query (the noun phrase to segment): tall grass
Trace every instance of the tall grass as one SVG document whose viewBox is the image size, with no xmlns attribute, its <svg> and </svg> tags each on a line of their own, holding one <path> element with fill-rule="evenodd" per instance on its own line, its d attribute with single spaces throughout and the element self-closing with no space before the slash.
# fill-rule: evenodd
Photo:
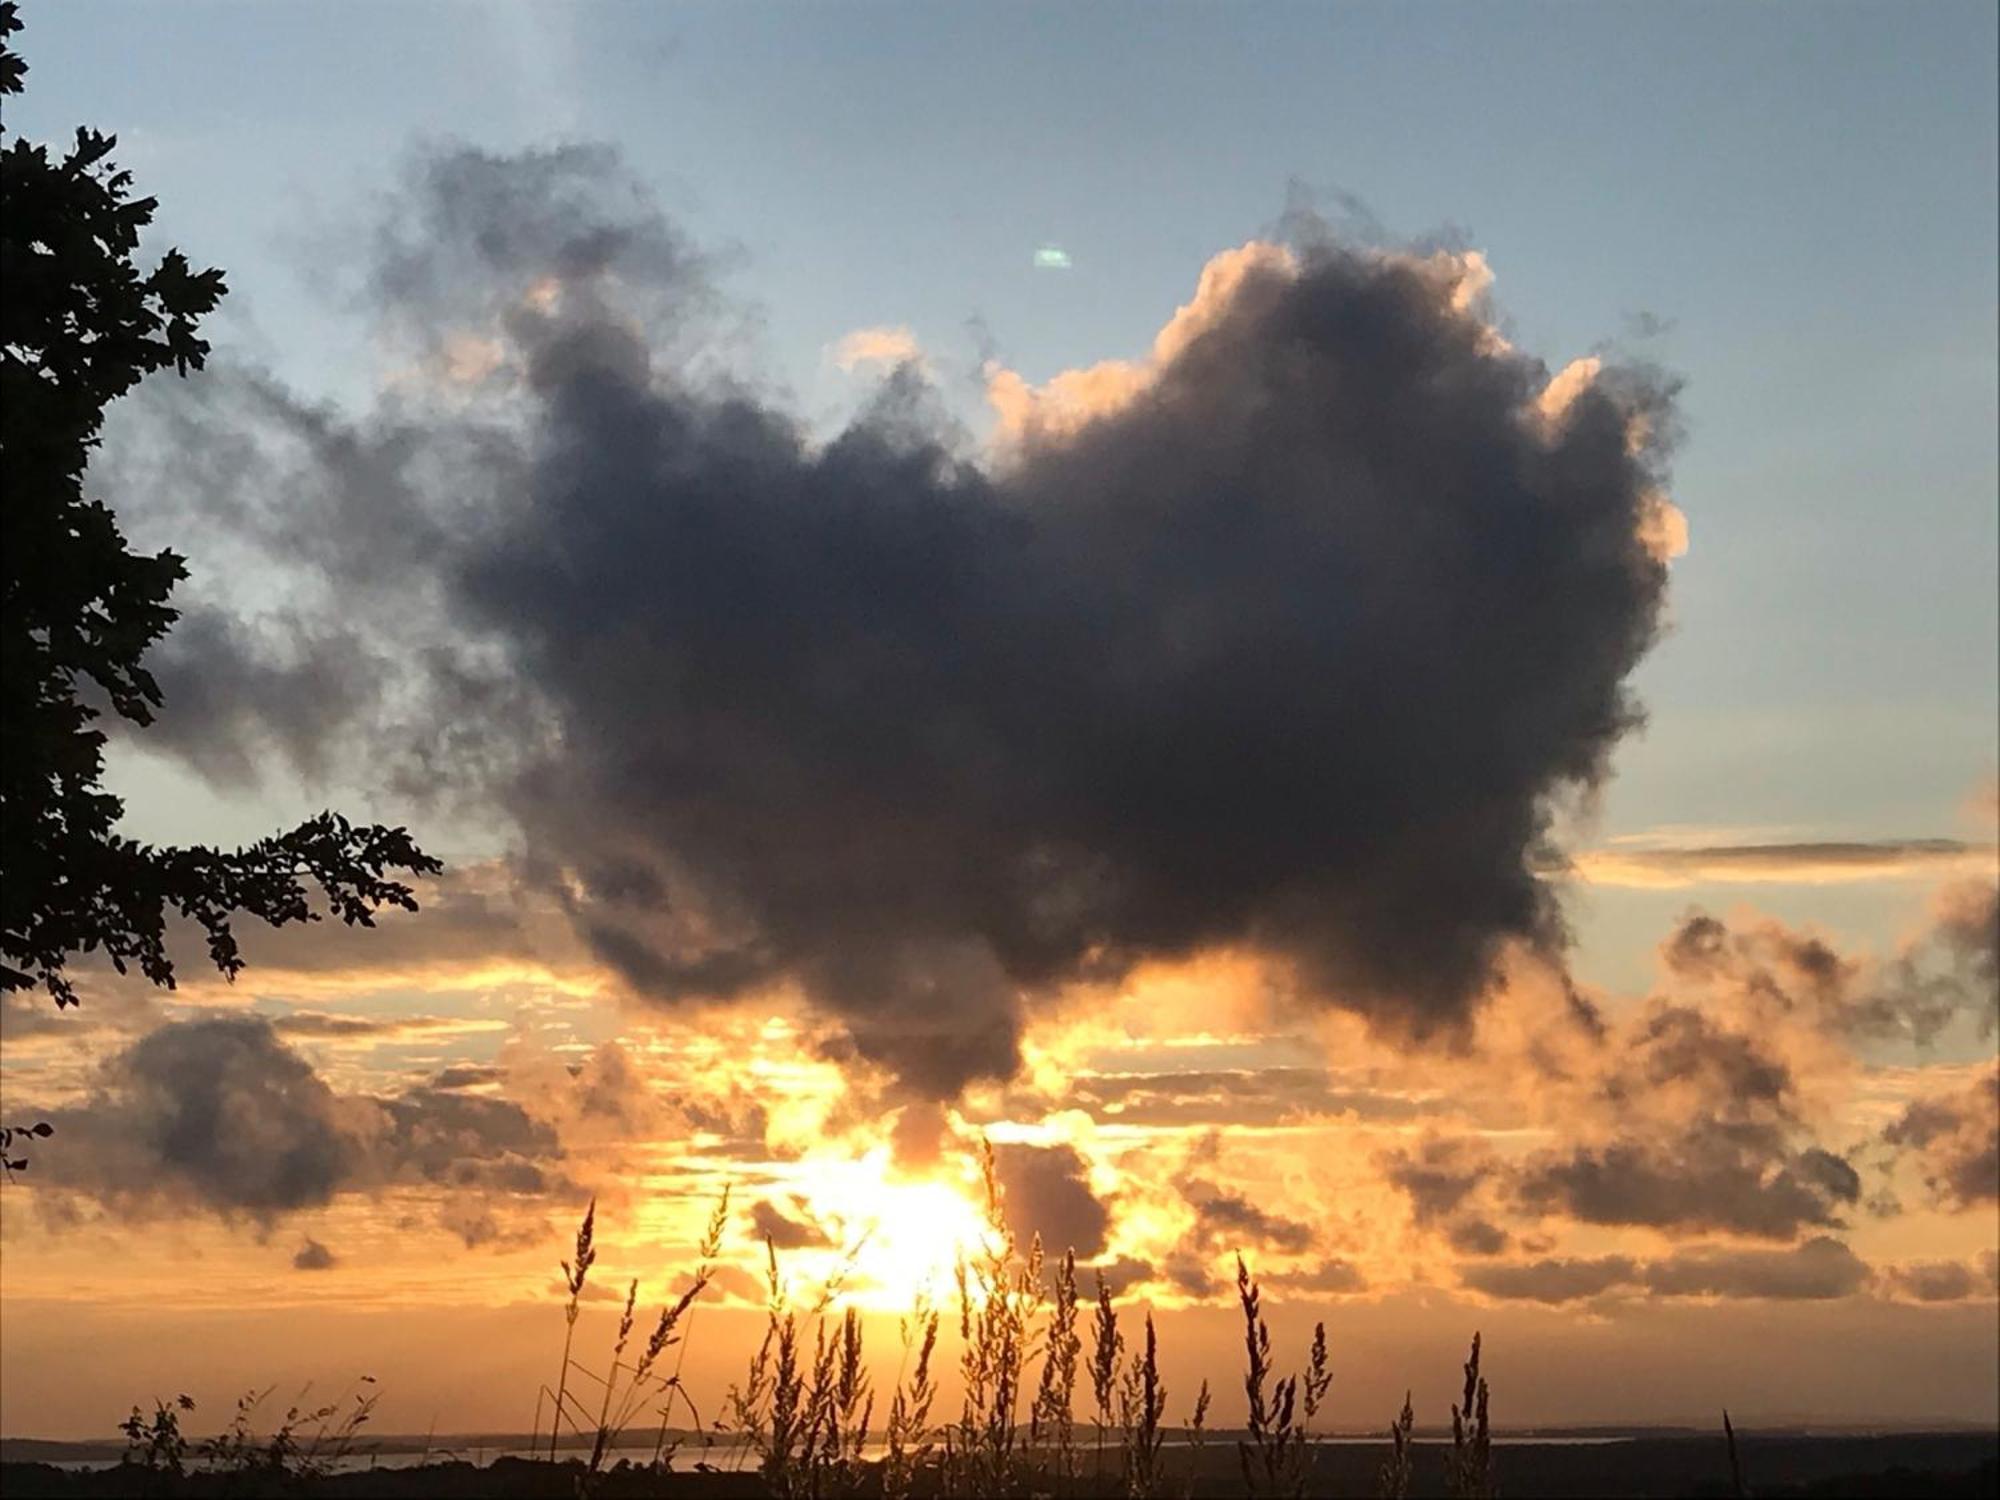
<svg viewBox="0 0 2000 1500">
<path fill-rule="evenodd" d="M 182 1433 L 181 1416 L 196 1410 L 196 1401 L 183 1393 L 173 1402 L 156 1401 L 150 1419 L 136 1405 L 120 1427 L 128 1442 L 121 1464 L 145 1470 L 156 1485 L 197 1472 L 223 1478 L 222 1490 L 263 1491 L 301 1487 L 331 1475 L 353 1452 L 361 1428 L 369 1422 L 379 1396 L 373 1376 L 362 1376 L 335 1400 L 309 1407 L 310 1383 L 302 1390 L 268 1434 L 259 1432 L 256 1419 L 275 1388 L 250 1392 L 239 1398 L 228 1426 L 214 1437 L 195 1443 Z"/>
<path fill-rule="evenodd" d="M 627 1362 L 637 1324 L 638 1279 L 629 1281 L 607 1366 L 601 1373 L 575 1357 L 575 1333 L 583 1296 L 596 1260 L 596 1201 L 593 1196 L 577 1231 L 574 1259 L 561 1262 L 565 1292 L 565 1333 L 561 1368 L 554 1389 L 544 1384 L 538 1393 L 536 1433 L 544 1403 L 553 1405 L 547 1457 L 555 1461 L 566 1426 L 572 1438 L 588 1437 L 591 1444 L 579 1488 L 591 1491 L 613 1448 L 642 1415 L 658 1415 L 660 1425 L 650 1461 L 657 1466 L 670 1467 L 674 1451 L 666 1440 L 677 1404 L 698 1431 L 703 1426 L 700 1414 L 680 1377 L 695 1303 L 714 1278 L 726 1232 L 730 1192 L 725 1188 L 710 1216 L 688 1284 L 677 1297 L 662 1304 L 649 1334 Z M 596 1412 L 591 1414 L 571 1388 L 572 1375 L 597 1387 Z M 672 1370 L 665 1368 L 664 1359 L 669 1350 L 677 1351 Z"/>
<path fill-rule="evenodd" d="M 979 1246 L 959 1257 L 956 1273 L 962 1351 L 960 1367 L 963 1395 L 957 1430 L 946 1442 L 948 1491 L 974 1495 L 1020 1493 L 1026 1477 L 1020 1468 L 1021 1446 L 1017 1417 L 1027 1369 L 1036 1341 L 1035 1323 L 1046 1297 L 1044 1255 L 1038 1235 L 1023 1257 L 1005 1217 L 992 1148 L 983 1142 L 979 1161 L 985 1197 L 986 1231 Z"/>
<path fill-rule="evenodd" d="M 1388 1428 L 1391 1450 L 1379 1473 L 1377 1494 L 1380 1500 L 1407 1500 L 1413 1475 L 1414 1459 L 1412 1444 L 1414 1416 L 1410 1393 L 1406 1391 L 1406 1397 L 1401 1411 Z"/>
<path fill-rule="evenodd" d="M 1722 1413 L 1722 1422 L 1728 1456 L 1732 1494 L 1741 1500 L 1749 1494 L 1744 1482 L 1734 1429 L 1726 1407 Z"/>
<path fill-rule="evenodd" d="M 1082 1341 L 1077 1331 L 1078 1303 L 1075 1256 L 1072 1248 L 1056 1264 L 1051 1304 L 1044 1338 L 1041 1378 L 1031 1415 L 1030 1447 L 1048 1456 L 1043 1469 L 1053 1494 L 1067 1495 L 1075 1478 L 1073 1400 Z"/>
<path fill-rule="evenodd" d="M 1200 1383 L 1194 1406 L 1189 1417 L 1183 1424 L 1189 1460 L 1183 1495 L 1192 1500 L 1206 1444 L 1206 1421 L 1211 1399 L 1209 1381 L 1205 1377 Z"/>
<path fill-rule="evenodd" d="M 1448 1480 L 1452 1494 L 1462 1500 L 1487 1500 L 1496 1493 L 1492 1469 L 1488 1406 L 1489 1402 L 1488 1385 L 1480 1372 L 1481 1336 L 1475 1331 L 1468 1360 L 1463 1368 L 1464 1384 L 1461 1403 L 1452 1408 L 1453 1449 L 1448 1462 Z"/>
<path fill-rule="evenodd" d="M 766 1308 L 762 1335 L 715 1422 L 705 1423 L 679 1376 L 696 1303 L 715 1277 L 727 1231 L 729 1198 L 725 1191 L 710 1218 L 693 1274 L 636 1350 L 638 1283 L 628 1282 L 606 1369 L 600 1373 L 573 1357 L 578 1309 L 597 1258 L 594 1199 L 579 1226 L 574 1260 L 564 1262 L 565 1332 L 562 1373 L 542 1394 L 555 1402 L 548 1452 L 554 1458 L 564 1429 L 594 1438 L 577 1490 L 587 1495 L 626 1427 L 649 1409 L 660 1418 L 653 1463 L 671 1466 L 670 1417 L 680 1409 L 696 1431 L 734 1434 L 736 1471 L 752 1462 L 764 1490 L 781 1500 L 934 1496 L 963 1500 L 1030 1494 L 1067 1499 L 1119 1495 L 1135 1500 L 1213 1492 L 1219 1476 L 1205 1465 L 1211 1390 L 1202 1380 L 1176 1450 L 1170 1449 L 1158 1330 L 1149 1308 L 1130 1348 L 1111 1289 L 1098 1271 L 1087 1319 L 1073 1250 L 1049 1262 L 1037 1237 L 1022 1248 L 1008 1225 L 992 1151 L 979 1154 L 985 1201 L 984 1233 L 955 1266 L 961 1397 L 956 1415 L 938 1416 L 941 1310 L 923 1293 L 900 1323 L 901 1354 L 881 1428 L 859 1312 L 839 1305 L 860 1245 L 852 1246 L 809 1304 L 795 1303 L 775 1246 L 766 1240 Z M 1239 1254 L 1235 1285 L 1243 1330 L 1245 1419 L 1235 1455 L 1243 1493 L 1255 1500 L 1304 1497 L 1313 1485 L 1318 1422 L 1334 1381 L 1326 1326 L 1317 1322 L 1296 1373 L 1280 1372 L 1259 1284 Z M 1444 1475 L 1451 1494 L 1477 1500 L 1495 1495 L 1487 1386 L 1475 1333 L 1453 1417 Z M 1406 1500 L 1415 1482 L 1414 1408 L 1407 1392 L 1377 1478 L 1378 1495 Z M 1087 1474 L 1078 1461 L 1076 1400 L 1087 1378 L 1096 1454 Z M 128 1429 L 170 1461 L 174 1431 L 156 1436 L 135 1411 Z M 574 1391 L 578 1381 L 595 1383 L 594 1415 L 586 1414 Z M 1167 1472 L 1173 1461 L 1185 1465 L 1178 1485 Z"/>
<path fill-rule="evenodd" d="M 1236 1259 L 1238 1299 L 1245 1323 L 1246 1372 L 1244 1382 L 1247 1409 L 1246 1436 L 1238 1445 L 1240 1468 L 1247 1493 L 1252 1496 L 1298 1496 L 1304 1493 L 1308 1480 L 1313 1444 L 1310 1427 L 1330 1389 L 1331 1377 L 1324 1323 L 1316 1324 L 1304 1374 L 1272 1379 L 1273 1366 L 1269 1328 L 1262 1314 L 1261 1292 L 1240 1253 Z"/>
<path fill-rule="evenodd" d="M 673 1304 L 664 1306 L 633 1373 L 627 1406 L 621 1409 L 618 1431 L 637 1416 L 641 1403 L 656 1391 L 663 1399 L 659 1409 L 660 1423 L 653 1456 L 654 1463 L 672 1460 L 666 1437 L 677 1397 L 699 1431 L 702 1421 L 681 1379 L 695 1304 L 714 1276 L 727 1225 L 731 1191 L 726 1185 L 716 1203 L 699 1248 L 699 1259 L 688 1285 Z M 669 1347 L 678 1347 L 673 1373 L 662 1377 L 658 1372 L 660 1358 Z"/>
<path fill-rule="evenodd" d="M 1123 1340 L 1111 1294 L 1100 1270 L 1096 1276 L 1096 1303 L 1093 1316 L 1092 1355 L 1090 1369 L 1095 1406 L 1096 1458 L 1094 1478 L 1099 1486 L 1103 1484 L 1106 1430 L 1123 1349 Z"/>
<path fill-rule="evenodd" d="M 560 1262 L 569 1297 L 565 1308 L 566 1330 L 559 1377 L 554 1394 L 554 1415 L 551 1422 L 549 1457 L 554 1461 L 564 1416 L 575 1328 L 579 1313 L 580 1301 L 595 1255 L 594 1243 L 595 1199 L 593 1195 L 577 1233 L 574 1260 Z"/>
<path fill-rule="evenodd" d="M 853 1245 L 804 1315 L 792 1306 L 774 1245 L 767 1238 L 767 1302 L 765 1331 L 741 1384 L 731 1386 L 727 1401 L 738 1439 L 737 1468 L 752 1454 L 768 1490 L 778 1497 L 854 1494 L 864 1483 L 863 1453 L 873 1422 L 874 1396 L 864 1360 L 863 1332 L 857 1310 L 846 1309 L 836 1327 L 826 1321 L 860 1247 Z M 928 1385 L 930 1350 L 936 1341 L 934 1314 L 919 1362 L 918 1391 L 906 1391 L 899 1378 L 892 1414 L 898 1443 L 922 1436 L 934 1390 Z M 916 1463 L 905 1451 L 906 1467 Z"/>
<path fill-rule="evenodd" d="M 1138 1354 L 1129 1362 L 1121 1383 L 1119 1397 L 1121 1439 L 1124 1452 L 1125 1491 L 1134 1500 L 1149 1500 L 1159 1493 L 1161 1448 L 1165 1437 L 1162 1425 L 1167 1393 L 1159 1375 L 1157 1340 L 1152 1310 L 1145 1313 L 1144 1340 Z"/>
<path fill-rule="evenodd" d="M 891 1499 L 908 1494 L 919 1472 L 926 1467 L 936 1447 L 931 1439 L 930 1414 L 937 1390 L 931 1367 L 939 1329 L 939 1315 L 921 1292 L 916 1307 L 900 1324 L 903 1357 L 885 1431 L 886 1451 L 882 1467 L 882 1490 Z"/>
<path fill-rule="evenodd" d="M 1217 1493 L 1220 1476 L 1206 1461 L 1211 1385 L 1202 1379 L 1175 1449 L 1170 1449 L 1158 1330 L 1150 1307 L 1130 1348 L 1112 1292 L 1098 1272 L 1087 1332 L 1074 1252 L 1048 1263 L 1037 1238 L 1023 1250 L 1008 1227 L 991 1150 L 980 1156 L 986 1195 L 985 1233 L 956 1266 L 961 1406 L 950 1418 L 936 1413 L 942 1315 L 923 1293 L 900 1325 L 901 1354 L 880 1430 L 860 1311 L 840 1303 L 860 1245 L 851 1247 L 808 1305 L 795 1305 L 774 1245 L 766 1240 L 766 1313 L 761 1338 L 716 1420 L 705 1422 L 681 1377 L 697 1303 L 716 1278 L 728 1229 L 730 1197 L 725 1189 L 711 1213 L 692 1271 L 640 1340 L 639 1281 L 628 1280 L 605 1367 L 598 1370 L 576 1356 L 579 1311 L 598 1259 L 595 1198 L 578 1226 L 574 1259 L 562 1262 L 565 1323 L 561 1372 L 540 1394 L 553 1408 L 546 1458 L 556 1460 L 565 1434 L 591 1443 L 571 1486 L 580 1500 L 596 1492 L 619 1440 L 642 1416 L 660 1422 L 649 1466 L 663 1475 L 675 1457 L 668 1436 L 677 1410 L 697 1433 L 733 1433 L 737 1472 L 752 1459 L 763 1490 L 779 1500 L 976 1499 L 1022 1495 L 1142 1499 Z M 308 1410 L 301 1395 L 268 1438 L 257 1435 L 253 1419 L 268 1393 L 246 1397 L 221 1435 L 195 1446 L 180 1431 L 187 1398 L 127 1418 L 128 1462 L 172 1486 L 198 1461 L 206 1470 L 294 1481 L 324 1476 L 345 1458 L 376 1402 L 372 1388 Z M 1316 1427 L 1334 1380 L 1325 1324 L 1317 1323 L 1298 1373 L 1279 1373 L 1260 1286 L 1239 1254 L 1235 1282 L 1243 1330 L 1245 1420 L 1235 1457 L 1244 1495 L 1303 1498 L 1315 1482 Z M 1497 1494 L 1481 1338 L 1473 1335 L 1443 1474 L 1453 1496 L 1484 1500 Z M 1416 1481 L 1413 1402 L 1407 1392 L 1376 1479 L 1378 1496 L 1406 1500 Z M 1078 1463 L 1075 1402 L 1081 1377 L 1089 1378 L 1097 1457 L 1088 1475 Z M 1738 1493 L 1734 1431 L 1723 1421 Z"/>
</svg>

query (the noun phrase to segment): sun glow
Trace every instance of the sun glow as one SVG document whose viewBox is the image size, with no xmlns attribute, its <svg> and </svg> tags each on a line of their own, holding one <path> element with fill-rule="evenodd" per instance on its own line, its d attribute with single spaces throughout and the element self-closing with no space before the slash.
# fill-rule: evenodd
<svg viewBox="0 0 2000 1500">
<path fill-rule="evenodd" d="M 844 1291 L 861 1303 L 903 1309 L 920 1293 L 940 1294 L 951 1286 L 959 1259 L 977 1254 L 993 1233 L 985 1213 L 975 1200 L 980 1191 L 977 1181 L 903 1174 L 886 1146 L 858 1158 L 800 1163 L 795 1188 L 835 1244 L 812 1254 L 811 1264 L 800 1267 L 811 1275 L 843 1275 Z"/>
</svg>

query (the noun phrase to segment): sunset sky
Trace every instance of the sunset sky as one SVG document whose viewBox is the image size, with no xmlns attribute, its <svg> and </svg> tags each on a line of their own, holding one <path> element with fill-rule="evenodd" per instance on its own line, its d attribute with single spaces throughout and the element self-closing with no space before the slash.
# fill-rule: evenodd
<svg viewBox="0 0 2000 1500">
<path fill-rule="evenodd" d="M 1497 1423 L 2000 1419 L 2000 1085 L 1995 1059 L 2000 700 L 1996 23 L 1992 5 L 814 6 L 28 5 L 8 133 L 60 144 L 78 123 L 113 131 L 168 244 L 228 273 L 206 372 L 152 381 L 114 411 L 94 478 L 136 542 L 189 556 L 182 622 L 156 654 L 161 722 L 113 737 L 111 782 L 139 839 L 237 843 L 327 807 L 409 826 L 449 871 L 376 930 L 243 930 L 249 970 L 226 985 L 185 941 L 173 993 L 81 965 L 77 1012 L 30 991 L 0 1008 L 4 1119 L 57 1125 L 0 1197 L 0 1431 L 104 1437 L 135 1400 L 379 1376 L 387 1431 L 525 1429 L 562 1341 L 560 1260 L 594 1194 L 602 1254 L 584 1336 L 601 1339 L 632 1276 L 643 1305 L 677 1292 L 718 1194 L 732 1193 L 726 1261 L 686 1354 L 694 1388 L 717 1398 L 756 1337 L 767 1235 L 800 1298 L 838 1272 L 893 1374 L 896 1318 L 983 1234 L 974 1146 L 992 1141 L 1009 1217 L 1159 1314 L 1173 1420 L 1206 1374 L 1221 1424 L 1240 1420 L 1233 1254 L 1257 1268 L 1288 1361 L 1323 1318 L 1334 1350 L 1333 1426 L 1380 1427 L 1412 1387 L 1420 1424 L 1446 1420 L 1466 1339 L 1483 1330 Z"/>
</svg>

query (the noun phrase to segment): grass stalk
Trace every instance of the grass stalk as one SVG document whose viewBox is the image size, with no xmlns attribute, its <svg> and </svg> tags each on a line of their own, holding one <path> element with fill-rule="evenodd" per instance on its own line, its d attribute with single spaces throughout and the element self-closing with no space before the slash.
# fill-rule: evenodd
<svg viewBox="0 0 2000 1500">
<path fill-rule="evenodd" d="M 575 1327 L 578 1318 L 580 1298 L 590 1269 L 595 1260 L 594 1233 L 595 1198 L 593 1194 L 576 1236 L 574 1263 L 565 1260 L 561 1265 L 569 1295 L 565 1310 L 566 1330 L 563 1353 L 555 1395 L 555 1413 L 552 1424 L 549 1460 L 554 1462 L 563 1417 Z"/>
</svg>

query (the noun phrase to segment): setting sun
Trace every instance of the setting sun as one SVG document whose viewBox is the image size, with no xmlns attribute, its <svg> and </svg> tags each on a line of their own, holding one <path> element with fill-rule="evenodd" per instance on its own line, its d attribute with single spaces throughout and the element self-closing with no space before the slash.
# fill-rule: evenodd
<svg viewBox="0 0 2000 1500">
<path fill-rule="evenodd" d="M 780 1253 L 788 1298 L 801 1300 L 801 1283 L 821 1283 L 839 1275 L 854 1299 L 883 1310 L 906 1311 L 917 1294 L 941 1296 L 952 1287 L 957 1261 L 978 1253 L 994 1234 L 983 1209 L 973 1201 L 980 1189 L 976 1179 L 905 1175 L 897 1169 L 888 1148 L 878 1148 L 857 1159 L 826 1158 L 797 1164 L 784 1183 L 829 1241 L 823 1246 Z M 941 1174 L 952 1170 L 943 1164 L 932 1171 Z"/>
</svg>

